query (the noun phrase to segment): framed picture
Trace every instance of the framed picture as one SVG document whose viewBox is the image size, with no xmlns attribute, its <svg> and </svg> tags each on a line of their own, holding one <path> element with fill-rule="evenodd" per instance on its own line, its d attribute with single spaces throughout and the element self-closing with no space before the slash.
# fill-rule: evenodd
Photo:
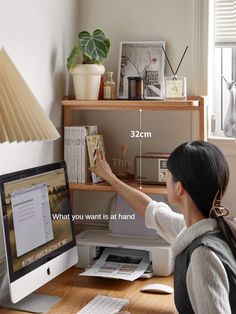
<svg viewBox="0 0 236 314">
<path fill-rule="evenodd" d="M 165 49 L 165 41 L 155 41 L 151 42 L 147 41 L 140 42 L 120 42 L 119 61 L 118 71 L 117 86 L 117 98 L 122 99 L 128 99 L 128 77 L 141 77 L 143 80 L 144 91 L 143 92 L 145 99 L 163 99 L 164 74 L 165 56 L 162 47 L 162 45 Z"/>
</svg>

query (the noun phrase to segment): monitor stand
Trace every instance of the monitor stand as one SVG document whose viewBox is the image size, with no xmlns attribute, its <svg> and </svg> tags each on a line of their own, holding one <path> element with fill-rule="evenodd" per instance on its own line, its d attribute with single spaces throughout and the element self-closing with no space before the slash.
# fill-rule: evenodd
<svg viewBox="0 0 236 314">
<path fill-rule="evenodd" d="M 5 274 L 4 273 L 2 282 L 0 288 L 0 306 L 6 308 L 7 308 L 24 311 L 34 313 L 45 313 L 54 305 L 59 302 L 62 298 L 57 296 L 53 296 L 37 294 L 31 294 L 20 301 L 16 303 L 12 303 L 10 298 L 10 294 L 8 281 L 7 274 Z"/>
</svg>

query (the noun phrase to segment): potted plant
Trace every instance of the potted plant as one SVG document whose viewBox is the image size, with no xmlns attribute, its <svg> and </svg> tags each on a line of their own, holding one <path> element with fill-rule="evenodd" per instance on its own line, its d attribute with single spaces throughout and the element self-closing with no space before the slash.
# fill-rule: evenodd
<svg viewBox="0 0 236 314">
<path fill-rule="evenodd" d="M 76 99 L 83 100 L 97 100 L 100 86 L 101 76 L 105 71 L 105 67 L 102 65 L 107 56 L 109 51 L 110 45 L 110 41 L 101 30 L 97 29 L 91 35 L 88 31 L 83 31 L 78 34 L 78 45 L 73 48 L 67 60 L 67 67 L 70 72 L 73 76 L 73 80 L 75 92 Z M 78 59 L 82 59 L 82 64 L 78 64 L 76 63 Z"/>
</svg>

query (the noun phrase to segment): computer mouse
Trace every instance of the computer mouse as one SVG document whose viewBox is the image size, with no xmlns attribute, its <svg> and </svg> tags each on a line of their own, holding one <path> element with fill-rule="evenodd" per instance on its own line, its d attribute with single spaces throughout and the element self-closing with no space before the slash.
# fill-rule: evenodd
<svg viewBox="0 0 236 314">
<path fill-rule="evenodd" d="M 162 293 L 169 294 L 173 293 L 174 289 L 171 287 L 167 285 L 161 284 L 150 284 L 145 286 L 140 290 L 143 292 L 147 292 Z"/>
</svg>

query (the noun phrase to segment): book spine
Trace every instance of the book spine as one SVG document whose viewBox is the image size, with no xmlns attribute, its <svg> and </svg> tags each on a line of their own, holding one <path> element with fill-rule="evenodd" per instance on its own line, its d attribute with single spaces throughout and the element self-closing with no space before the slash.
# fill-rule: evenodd
<svg viewBox="0 0 236 314">
<path fill-rule="evenodd" d="M 69 137 L 69 131 L 68 127 L 64 127 L 64 159 L 66 163 L 67 167 L 67 172 L 69 177 L 69 166 L 68 155 L 68 151 L 69 143 L 68 145 Z"/>
<path fill-rule="evenodd" d="M 86 159 L 86 148 L 85 143 L 87 132 L 87 128 L 85 127 L 81 127 L 81 182 L 84 183 L 85 183 L 87 178 L 86 174 L 87 170 Z"/>
<path fill-rule="evenodd" d="M 87 136 L 93 135 L 97 135 L 98 133 L 98 126 L 96 125 L 90 125 L 92 126 L 88 126 Z M 85 149 L 85 159 L 86 171 L 87 181 L 88 179 L 91 175 L 90 176 L 90 171 L 88 170 L 89 164 L 89 162 L 87 147 Z M 94 174 L 93 173 L 94 177 L 94 180 L 96 180 L 97 176 Z M 85 144 L 86 146 L 86 141 Z"/>
<path fill-rule="evenodd" d="M 82 176 L 81 159 L 82 159 L 81 152 L 81 147 L 82 145 L 81 141 L 82 129 L 81 127 L 77 127 L 77 140 L 76 138 L 77 144 L 76 157 L 77 173 L 77 182 L 79 183 L 83 182 L 82 180 Z"/>
<path fill-rule="evenodd" d="M 72 127 L 72 139 L 71 152 L 71 156 L 72 174 L 72 182 L 76 183 L 77 181 L 77 144 L 76 139 L 77 141 L 76 127 Z"/>
<path fill-rule="evenodd" d="M 68 151 L 67 155 L 68 161 L 68 176 L 69 182 L 73 182 L 73 177 L 72 160 L 72 155 L 71 157 L 72 151 L 72 128 L 70 127 L 68 127 Z"/>
</svg>

